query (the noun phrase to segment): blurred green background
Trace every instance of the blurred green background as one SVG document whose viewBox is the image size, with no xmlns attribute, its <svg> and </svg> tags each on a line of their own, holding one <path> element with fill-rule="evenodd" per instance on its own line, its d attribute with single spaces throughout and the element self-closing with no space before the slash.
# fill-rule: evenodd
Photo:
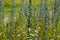
<svg viewBox="0 0 60 40">
<path fill-rule="evenodd" d="M 12 8 L 12 0 L 4 0 L 4 21 L 7 21 L 3 24 L 0 23 L 0 25 L 1 27 L 0 27 L 0 40 L 30 40 L 27 37 L 28 36 L 28 30 L 30 29 L 28 27 L 27 25 L 28 25 L 27 18 L 25 14 L 28 12 L 28 10 L 27 11 L 25 11 L 26 9 L 25 7 L 26 5 L 25 4 L 29 5 L 29 0 L 24 0 L 24 5 L 25 5 L 24 7 L 25 8 L 24 11 L 20 10 L 22 8 L 22 0 L 15 0 L 15 12 L 13 12 L 14 10 L 12 10 L 13 8 Z M 47 29 L 47 32 L 46 35 L 44 35 L 45 30 L 44 30 L 45 27 L 44 26 L 45 26 L 45 23 L 44 22 L 46 21 L 44 20 L 45 18 L 42 17 L 42 19 L 40 20 L 40 18 L 39 18 L 41 15 L 38 14 L 40 10 L 39 10 L 41 6 L 40 2 L 41 3 L 41 0 L 32 0 L 32 16 L 31 16 L 31 24 L 33 24 L 31 25 L 31 29 L 30 30 L 32 30 L 32 32 L 30 33 L 30 37 L 32 37 L 31 40 L 56 40 L 57 39 L 57 40 L 60 40 L 60 19 L 59 19 L 59 16 L 58 17 L 56 17 L 56 19 L 53 19 L 55 20 L 58 19 L 58 21 L 56 21 L 57 23 L 54 23 L 52 21 L 53 12 L 55 11 L 53 10 L 54 4 L 55 3 L 55 0 L 48 0 L 47 5 L 48 6 L 48 11 L 46 11 L 50 13 L 50 17 L 48 21 L 49 21 L 49 24 L 48 24 L 48 29 Z M 34 29 L 37 28 L 37 31 Z M 21 15 L 22 14 L 25 13 L 24 15 Z M 19 16 L 19 13 L 21 13 Z M 13 16 L 10 18 L 10 16 Z M 18 18 L 20 16 L 20 19 Z M 56 27 L 56 25 L 59 25 Z M 47 39 L 45 38 L 47 36 Z M 27 7 L 27 9 L 29 8 Z M 14 15 L 13 13 L 15 13 Z M 14 18 L 16 18 L 15 20 Z M 2 27 L 1 25 L 3 25 Z M 45 1 L 45 0 L 42 0 Z M 58 13 L 59 11 L 57 12 Z M 57 24 L 55 25 L 55 24 Z M 56 33 L 58 33 L 56 34 Z M 12 13 L 13 12 L 13 13 Z M 12 15 L 11 14 L 12 14 Z M 36 15 L 36 16 L 35 16 Z M 9 18 L 10 18 L 10 19 Z M 45 39 L 44 38 L 45 38 Z"/>
</svg>

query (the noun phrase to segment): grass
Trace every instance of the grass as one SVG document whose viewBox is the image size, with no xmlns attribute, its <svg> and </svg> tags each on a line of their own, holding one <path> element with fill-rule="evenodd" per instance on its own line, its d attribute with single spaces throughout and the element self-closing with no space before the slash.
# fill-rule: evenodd
<svg viewBox="0 0 60 40">
<path fill-rule="evenodd" d="M 0 29 L 1 33 L 0 31 L 0 40 L 9 40 L 7 39 L 16 40 L 27 40 L 27 35 L 28 31 L 27 33 L 28 29 L 27 24 L 28 26 L 27 21 L 27 19 L 25 15 L 23 17 L 20 13 L 20 19 L 18 18 L 15 19 L 17 20 L 14 19 L 15 22 L 14 22 L 15 26 L 13 27 L 14 26 L 10 26 L 13 24 L 9 21 L 11 21 L 11 18 L 10 20 L 8 19 L 7 18 L 8 21 L 5 23 L 2 29 L 2 32 Z M 35 40 L 36 37 L 41 38 L 41 40 L 43 40 L 44 34 L 44 27 L 45 23 L 44 25 L 44 19 L 40 20 L 39 16 L 41 15 L 37 15 L 39 12 L 39 7 L 42 5 L 38 4 L 41 2 L 39 0 L 35 1 L 37 0 L 33 0 L 33 2 L 32 6 L 34 11 L 36 15 L 35 17 L 34 12 L 32 17 L 31 15 L 31 20 L 32 28 L 31 29 L 32 31 L 30 35 L 32 36 L 32 40 Z M 51 22 L 48 27 L 47 36 L 48 36 L 48 40 L 55 40 L 56 34 L 55 36 L 56 29 L 55 25 L 53 28 L 52 24 L 51 20 L 52 21 L 50 17 L 50 22 Z M 6 16 L 9 17 L 10 16 L 12 3 L 11 2 L 11 1 L 6 0 L 5 3 L 5 18 Z M 21 13 L 21 9 L 19 12 L 19 7 L 20 9 L 21 7 L 20 3 L 21 5 L 21 0 L 16 0 L 16 6 L 15 7 L 16 11 L 14 12 L 16 12 L 14 17 L 19 17 L 19 13 L 20 11 Z M 53 13 L 52 8 L 54 4 L 54 1 L 53 3 L 54 0 L 53 1 L 51 0 L 49 0 L 47 5 L 48 5 L 49 10 L 52 14 L 52 11 Z M 57 20 L 59 20 L 58 23 L 58 32 L 59 34 L 56 36 L 58 36 L 58 40 L 60 39 L 60 23 L 60 19 Z M 24 1 L 27 2 L 27 1 L 28 0 Z M 35 35 L 38 34 L 37 36 Z M 23 12 L 25 12 L 24 10 Z M 40 24 L 41 22 L 41 26 Z M 25 10 L 26 10 L 26 9 L 25 8 Z M 51 14 L 51 16 L 52 16 L 52 15 Z M 38 29 L 35 29 L 36 28 Z M 14 30 L 14 31 L 13 32 L 13 30 Z M 8 32 L 9 32 L 9 33 L 8 34 Z M 14 34 L 14 32 L 15 32 L 15 33 Z M 7 37 L 8 36 L 10 37 Z M 12 22 L 13 22 L 13 21 L 12 21 Z M 10 23 L 9 23 L 9 22 L 10 22 Z"/>
</svg>

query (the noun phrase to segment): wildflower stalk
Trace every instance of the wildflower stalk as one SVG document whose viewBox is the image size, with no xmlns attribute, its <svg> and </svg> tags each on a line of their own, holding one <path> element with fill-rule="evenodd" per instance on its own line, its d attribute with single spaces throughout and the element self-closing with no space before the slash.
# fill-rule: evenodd
<svg viewBox="0 0 60 40">
<path fill-rule="evenodd" d="M 52 18 L 53 26 L 54 26 L 56 31 L 55 32 L 55 40 L 58 40 L 58 36 L 57 38 L 58 34 L 58 6 L 59 8 L 58 4 L 58 0 L 55 0 L 54 7 L 54 12 Z"/>
<path fill-rule="evenodd" d="M 2 12 L 1 14 L 2 18 L 1 16 L 2 20 L 2 23 L 4 23 L 4 0 L 1 0 L 1 10 L 0 11 Z"/>
<path fill-rule="evenodd" d="M 32 4 L 32 0 L 29 0 L 29 13 L 27 21 L 28 21 L 28 40 L 32 39 L 31 38 L 31 34 L 30 36 L 31 32 L 31 26 L 32 28 L 31 23 L 31 17 L 32 11 L 31 13 L 32 8 L 31 10 Z"/>
<path fill-rule="evenodd" d="M 21 21 L 23 22 L 21 28 L 22 29 L 22 32 L 20 33 L 20 35 L 21 36 L 20 39 L 25 40 L 24 36 L 25 34 L 24 34 L 25 33 L 25 26 L 22 26 L 26 24 L 23 24 L 23 23 L 25 23 L 25 4 L 24 4 L 24 0 L 22 0 L 21 4 L 20 13 L 19 13 L 19 22 L 23 18 L 24 20 Z M 21 24 L 21 22 L 20 23 Z M 23 21 L 24 21 L 24 22 Z M 22 38 L 23 37 L 23 38 Z"/>
<path fill-rule="evenodd" d="M 11 16 L 10 20 L 11 18 L 12 28 L 12 32 L 15 37 L 14 36 L 14 40 L 18 40 L 18 36 L 15 24 L 14 23 L 16 18 L 15 14 L 16 8 L 15 10 L 16 3 L 15 5 L 15 0 L 12 0 L 12 8 L 11 12 Z"/>
<path fill-rule="evenodd" d="M 4 22 L 4 0 L 0 0 L 0 33 L 4 33 L 3 32 L 3 30 L 4 24 L 3 26 Z M 2 36 L 1 36 L 2 38 L 4 37 Z M 4 34 L 2 34 L 2 35 L 3 35 Z M 2 40 L 2 39 L 1 38 L 1 40 Z"/>
<path fill-rule="evenodd" d="M 22 10 L 21 8 L 22 12 L 22 16 L 25 16 L 24 11 L 25 5 L 24 4 L 24 0 L 22 0 Z"/>
<path fill-rule="evenodd" d="M 9 19 L 9 21 L 7 25 L 7 39 L 12 40 L 12 39 L 17 40 L 17 36 L 15 24 L 14 25 L 15 19 L 15 0 L 12 0 L 12 7 Z M 13 36 L 14 36 L 14 37 L 13 38 Z"/>
<path fill-rule="evenodd" d="M 4 1 L 2 0 L 0 0 L 0 24 L 4 23 Z"/>
<path fill-rule="evenodd" d="M 26 26 L 25 29 L 27 29 L 26 31 L 28 31 L 28 26 L 26 25 L 28 25 L 27 18 L 28 20 L 29 10 L 28 3 L 26 3 L 25 6 L 25 12 L 24 10 L 25 16 L 25 20 L 26 18 L 25 22 Z M 28 36 L 27 33 L 28 32 L 26 32 L 26 36 Z M 26 38 L 27 40 L 27 37 Z"/>
<path fill-rule="evenodd" d="M 47 5 L 48 0 L 45 0 L 45 22 L 44 33 L 44 40 L 49 40 L 48 37 L 48 33 L 49 21 L 49 15 L 50 17 Z"/>
<path fill-rule="evenodd" d="M 40 39 L 43 39 L 43 34 L 42 36 L 43 32 L 42 33 L 41 31 L 43 31 L 44 25 L 44 16 L 45 18 L 44 7 L 45 7 L 44 2 L 45 1 L 41 0 L 40 7 L 40 9 L 39 13 L 40 11 L 39 16 L 39 20 L 40 24 L 39 22 L 40 26 L 41 30 L 40 29 L 40 35 Z"/>
<path fill-rule="evenodd" d="M 19 9 L 19 19 L 24 16 L 24 0 L 22 0 L 21 5 L 20 3 L 21 7 Z"/>
</svg>

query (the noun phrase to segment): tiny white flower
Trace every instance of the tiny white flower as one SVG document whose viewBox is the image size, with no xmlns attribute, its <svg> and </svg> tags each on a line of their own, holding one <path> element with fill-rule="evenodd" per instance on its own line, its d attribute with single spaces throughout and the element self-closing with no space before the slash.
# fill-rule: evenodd
<svg viewBox="0 0 60 40">
<path fill-rule="evenodd" d="M 24 34 L 26 33 L 24 32 L 23 32 Z"/>
<path fill-rule="evenodd" d="M 30 34 L 32 36 L 36 36 L 34 34 Z"/>
<path fill-rule="evenodd" d="M 2 35 L 2 31 L 0 34 L 1 35 Z"/>
<path fill-rule="evenodd" d="M 53 40 L 55 39 L 51 39 L 49 40 Z"/>
<path fill-rule="evenodd" d="M 39 31 L 35 30 L 36 33 L 39 33 L 37 32 Z"/>
<path fill-rule="evenodd" d="M 31 31 L 31 28 L 27 29 L 30 31 Z"/>
<path fill-rule="evenodd" d="M 20 35 L 21 34 L 18 34 L 18 38 Z"/>
<path fill-rule="evenodd" d="M 57 37 L 60 37 L 60 35 L 57 35 Z"/>
</svg>

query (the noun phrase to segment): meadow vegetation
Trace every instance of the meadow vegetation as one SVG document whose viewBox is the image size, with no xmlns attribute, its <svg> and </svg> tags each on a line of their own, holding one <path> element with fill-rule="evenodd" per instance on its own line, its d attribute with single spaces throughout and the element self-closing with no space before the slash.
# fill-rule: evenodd
<svg viewBox="0 0 60 40">
<path fill-rule="evenodd" d="M 60 40 L 60 21 L 59 17 L 60 19 L 60 14 L 58 13 L 60 13 L 59 9 L 60 11 L 60 7 L 59 0 L 58 1 L 56 0 L 0 0 L 0 40 Z"/>
</svg>

